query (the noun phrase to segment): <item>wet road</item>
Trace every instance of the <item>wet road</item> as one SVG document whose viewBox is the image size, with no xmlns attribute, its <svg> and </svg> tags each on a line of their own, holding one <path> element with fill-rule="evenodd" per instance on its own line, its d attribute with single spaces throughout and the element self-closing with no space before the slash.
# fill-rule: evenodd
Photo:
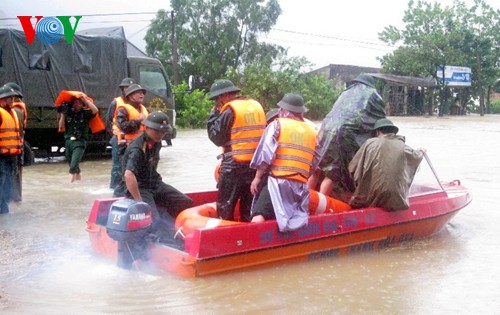
<svg viewBox="0 0 500 315">
<path fill-rule="evenodd" d="M 500 233 L 498 229 L 500 196 L 500 168 L 498 148 L 500 137 L 500 116 L 467 116 L 463 117 L 398 118 L 391 117 L 412 147 L 426 147 L 429 156 L 442 180 L 460 179 L 473 192 L 473 202 L 457 214 L 441 233 L 428 239 L 374 252 L 368 252 L 304 263 L 287 264 L 196 279 L 185 279 L 158 271 L 140 272 L 120 270 L 113 261 L 93 255 L 85 228 L 85 223 L 94 199 L 109 197 L 109 160 L 86 161 L 81 164 L 83 181 L 77 184 L 67 184 L 67 165 L 61 162 L 39 163 L 24 169 L 24 194 L 22 203 L 11 204 L 11 214 L 0 216 L 0 314 L 208 314 L 361 314 L 496 314 L 500 308 Z M 173 147 L 162 148 L 159 170 L 166 182 L 183 191 L 212 190 L 215 186 L 213 172 L 219 150 L 208 141 L 205 130 L 179 131 Z"/>
</svg>

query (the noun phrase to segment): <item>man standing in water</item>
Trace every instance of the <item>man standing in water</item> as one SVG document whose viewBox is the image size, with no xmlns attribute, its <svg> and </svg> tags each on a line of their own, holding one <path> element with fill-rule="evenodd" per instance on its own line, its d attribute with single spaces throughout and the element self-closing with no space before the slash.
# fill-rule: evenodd
<svg viewBox="0 0 500 315">
<path fill-rule="evenodd" d="M 117 107 L 115 117 L 115 123 L 119 130 L 118 141 L 118 147 L 119 159 L 121 160 L 126 147 L 135 139 L 143 133 L 146 127 L 141 123 L 148 117 L 148 112 L 146 108 L 143 104 L 146 90 L 137 84 L 132 84 L 126 89 L 126 93 L 125 95 L 127 103 Z M 125 193 L 123 190 L 124 185 L 123 178 L 118 177 L 114 190 L 113 197 L 122 197 Z M 120 160 L 120 165 L 124 164 Z M 119 171 L 122 173 L 123 169 Z"/>
<path fill-rule="evenodd" d="M 13 89 L 17 93 L 14 97 L 12 107 L 16 112 L 20 124 L 21 134 L 21 143 L 22 153 L 18 157 L 18 162 L 15 168 L 13 177 L 12 196 L 11 194 L 12 201 L 18 202 L 22 201 L 22 170 L 24 163 L 24 138 L 25 130 L 27 123 L 28 113 L 27 108 L 25 104 L 22 99 L 23 95 L 21 89 L 19 85 L 13 82 L 5 83 L 5 85 Z"/>
<path fill-rule="evenodd" d="M 127 103 L 126 94 L 126 90 L 131 84 L 135 83 L 133 79 L 129 78 L 124 78 L 119 86 L 121 95 L 115 98 L 110 104 L 107 111 L 105 120 L 106 126 L 106 130 L 112 135 L 109 143 L 111 144 L 112 162 L 110 185 L 110 189 L 115 189 L 119 182 L 119 177 L 121 176 L 120 165 L 120 158 L 118 152 L 118 138 L 120 134 L 120 130 L 116 123 L 115 119 L 116 109 L 121 106 L 125 105 Z"/>
<path fill-rule="evenodd" d="M 85 152 L 86 144 L 89 134 L 89 123 L 98 113 L 98 109 L 87 95 L 82 92 L 78 92 L 71 97 L 71 101 L 64 103 L 63 106 L 59 106 L 57 110 L 60 110 L 59 125 L 59 131 L 64 132 L 65 146 L 65 156 L 69 166 L 69 182 L 72 183 L 77 182 L 81 180 L 81 174 L 80 163 Z"/>
<path fill-rule="evenodd" d="M 7 86 L 2 86 L 0 89 L 0 214 L 4 214 L 9 213 L 9 209 L 8 204 L 11 198 L 13 181 L 12 181 L 14 170 L 17 164 L 18 158 L 22 151 L 21 142 L 21 126 L 15 110 L 12 108 L 13 98 L 17 94 L 15 90 Z"/>
</svg>

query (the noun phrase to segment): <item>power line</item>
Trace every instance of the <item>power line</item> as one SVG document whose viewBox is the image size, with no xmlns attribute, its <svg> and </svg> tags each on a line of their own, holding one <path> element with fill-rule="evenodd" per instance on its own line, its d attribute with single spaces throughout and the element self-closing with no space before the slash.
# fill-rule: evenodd
<svg viewBox="0 0 500 315">
<path fill-rule="evenodd" d="M 332 39 L 336 40 L 352 42 L 362 44 L 369 45 L 382 46 L 386 46 L 386 45 L 378 43 L 362 41 L 360 40 L 356 40 L 350 39 L 343 37 L 324 35 L 320 34 L 308 33 L 296 31 L 287 30 L 279 29 L 272 29 L 275 31 L 289 33 L 301 35 L 318 37 L 323 38 Z"/>
<path fill-rule="evenodd" d="M 388 50 L 391 46 L 383 44 L 365 41 L 346 38 L 344 37 L 303 32 L 297 31 L 273 28 L 272 31 L 274 31 L 299 35 L 309 36 L 327 39 L 331 39 L 346 42 L 357 44 L 358 47 L 372 49 L 376 49 L 378 48 L 372 48 L 366 47 L 366 45 L 373 46 L 380 46 Z M 89 14 L 83 14 L 82 17 L 102 17 L 119 16 L 142 15 L 155 15 L 159 12 L 130 12 L 126 13 L 111 13 Z M 103 21 L 81 21 L 82 24 L 94 24 L 117 23 L 128 23 L 147 22 L 151 22 L 151 20 L 105 20 Z M 334 44 L 320 43 L 302 43 L 303 44 L 321 46 L 334 46 Z M 302 42 L 294 41 L 288 41 L 281 39 L 272 39 L 270 40 L 300 44 Z M 0 18 L 0 21 L 4 21 L 19 20 L 15 17 L 13 18 Z M 12 27 L 19 26 L 18 24 L 6 24 L 2 27 Z M 138 32 L 139 33 L 149 26 L 149 23 L 147 26 L 134 33 L 135 36 Z M 172 11 L 164 11 L 168 13 Z M 378 50 L 382 50 L 379 47 Z"/>
<path fill-rule="evenodd" d="M 336 46 L 338 47 L 343 46 L 347 46 L 337 43 L 312 42 L 304 42 L 293 40 L 287 40 L 279 38 L 266 37 L 263 39 L 273 42 L 278 42 L 296 44 L 306 46 L 334 47 Z M 357 44 L 355 41 L 347 44 L 350 46 L 358 47 L 363 49 L 367 49 L 384 52 L 391 51 L 395 48 L 394 47 L 387 45 L 386 46 L 380 45 L 380 47 L 375 47 L 368 45 Z"/>
</svg>

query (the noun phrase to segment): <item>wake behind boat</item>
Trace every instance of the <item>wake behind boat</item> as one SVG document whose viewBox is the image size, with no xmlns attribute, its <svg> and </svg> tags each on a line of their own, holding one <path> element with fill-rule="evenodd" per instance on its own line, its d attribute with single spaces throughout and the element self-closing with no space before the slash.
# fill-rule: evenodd
<svg viewBox="0 0 500 315">
<path fill-rule="evenodd" d="M 188 193 L 195 203 L 193 207 L 180 214 L 174 228 L 175 239 L 166 243 L 147 236 L 147 226 L 151 219 L 144 210 L 123 199 L 101 199 L 95 201 L 87 222 L 87 226 L 92 248 L 97 254 L 117 259 L 119 265 L 129 267 L 134 260 L 140 266 L 141 261 L 146 261 L 160 269 L 187 277 L 202 276 L 264 265 L 294 261 L 306 261 L 358 252 L 385 248 L 400 243 L 428 237 L 440 231 L 460 210 L 471 202 L 472 197 L 468 189 L 462 186 L 459 180 L 440 182 L 427 156 L 422 162 L 410 190 L 410 209 L 390 212 L 377 207 L 348 210 L 338 209 L 338 205 L 327 202 L 325 208 L 310 215 L 308 225 L 296 231 L 284 233 L 279 232 L 275 219 L 259 223 L 247 223 L 217 219 L 214 207 L 217 191 L 209 191 Z"/>
</svg>

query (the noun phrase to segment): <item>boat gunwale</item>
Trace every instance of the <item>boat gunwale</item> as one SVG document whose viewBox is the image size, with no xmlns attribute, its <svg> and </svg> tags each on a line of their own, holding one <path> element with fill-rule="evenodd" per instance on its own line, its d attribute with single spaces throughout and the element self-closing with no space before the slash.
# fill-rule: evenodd
<svg viewBox="0 0 500 315">
<path fill-rule="evenodd" d="M 422 221 L 432 220 L 444 216 L 450 216 L 450 219 L 454 217 L 458 212 L 469 204 L 469 203 L 458 209 L 433 216 L 413 220 L 403 221 L 391 224 L 380 226 L 375 226 L 368 228 L 339 232 L 331 235 L 323 234 L 317 237 L 288 243 L 283 243 L 255 249 L 239 252 L 230 253 L 226 255 L 222 255 L 202 258 L 192 256 L 188 252 L 182 251 L 183 252 L 199 261 L 207 261 L 219 259 L 225 257 L 236 256 L 256 252 L 270 250 L 303 244 L 336 237 L 359 233 L 366 232 L 394 227 L 400 225 L 404 225 Z M 431 234 L 421 237 L 420 239 L 429 237 L 439 232 L 449 221 L 448 219 L 439 230 Z M 170 249 L 176 249 L 167 245 L 159 243 L 157 245 L 166 247 Z M 394 244 L 403 243 L 401 242 L 397 242 Z M 228 228 L 226 227 L 218 227 L 221 228 Z M 350 244 L 345 246 L 351 246 Z"/>
</svg>

